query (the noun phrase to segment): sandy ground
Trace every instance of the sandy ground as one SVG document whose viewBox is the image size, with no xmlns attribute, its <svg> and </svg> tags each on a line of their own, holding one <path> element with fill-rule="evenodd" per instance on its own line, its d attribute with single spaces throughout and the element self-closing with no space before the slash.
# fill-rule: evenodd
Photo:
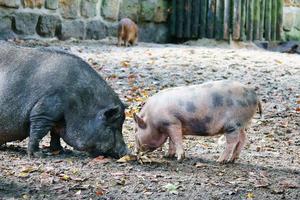
<svg viewBox="0 0 300 200">
<path fill-rule="evenodd" d="M 9 143 L 0 148 L 0 199 L 158 199 L 300 199 L 300 113 L 296 111 L 296 100 L 300 95 L 300 56 L 266 51 L 255 48 L 238 48 L 222 43 L 206 41 L 190 42 L 185 45 L 139 43 L 139 46 L 127 48 L 114 46 L 115 40 L 107 40 L 100 42 L 89 41 L 85 42 L 25 42 L 25 46 L 52 46 L 74 53 L 91 64 L 119 95 L 122 100 L 130 105 L 127 111 L 127 118 L 124 125 L 124 136 L 129 148 L 133 149 L 134 139 L 132 113 L 138 110 L 147 97 L 164 88 L 202 83 L 206 81 L 227 79 L 239 81 L 255 88 L 262 102 L 264 117 L 255 116 L 247 133 L 248 137 L 248 142 L 239 159 L 235 164 L 219 165 L 216 160 L 224 147 L 223 142 L 217 137 L 186 137 L 185 142 L 187 158 L 183 163 L 163 158 L 165 149 L 151 153 L 152 163 L 146 163 L 142 164 L 137 161 L 121 163 L 109 158 L 101 158 L 93 159 L 77 151 L 63 155 L 50 155 L 44 158 L 29 159 L 26 154 L 27 141 Z M 45 138 L 42 145 L 47 147 L 49 138 Z"/>
</svg>

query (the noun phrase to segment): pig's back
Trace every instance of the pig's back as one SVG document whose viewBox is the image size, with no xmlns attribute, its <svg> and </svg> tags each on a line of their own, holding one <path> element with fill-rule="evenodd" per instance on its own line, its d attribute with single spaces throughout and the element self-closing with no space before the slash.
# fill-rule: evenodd
<svg viewBox="0 0 300 200">
<path fill-rule="evenodd" d="M 257 105 L 257 97 L 253 89 L 247 87 L 240 83 L 232 81 L 216 81 L 212 82 L 209 82 L 199 85 L 186 86 L 173 88 L 164 90 L 151 97 L 142 111 L 149 119 L 154 119 L 157 121 L 168 119 L 169 120 L 180 120 L 184 125 L 191 121 L 202 123 L 201 120 L 203 120 L 207 123 L 214 124 L 207 132 L 215 132 L 223 127 L 225 123 L 237 123 L 242 126 L 250 120 L 255 112 Z"/>
<path fill-rule="evenodd" d="M 247 104 L 256 103 L 256 95 L 253 89 L 249 88 L 242 84 L 238 82 L 230 81 L 216 81 L 212 82 L 208 82 L 203 84 L 187 86 L 177 87 L 166 89 L 160 92 L 149 98 L 148 103 L 155 107 L 165 108 L 175 106 L 182 107 L 185 103 L 190 104 L 194 102 L 195 106 L 201 104 L 201 107 L 206 106 L 212 108 L 210 109 L 226 106 L 230 107 L 236 105 L 242 105 Z M 249 101 L 246 102 L 241 102 L 246 99 L 245 98 Z"/>
</svg>

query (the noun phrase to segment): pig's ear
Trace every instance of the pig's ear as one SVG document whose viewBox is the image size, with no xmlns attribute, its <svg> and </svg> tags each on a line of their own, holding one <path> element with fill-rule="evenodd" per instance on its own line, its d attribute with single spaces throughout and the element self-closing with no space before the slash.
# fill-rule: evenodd
<svg viewBox="0 0 300 200">
<path fill-rule="evenodd" d="M 115 107 L 108 108 L 108 109 L 104 111 L 104 116 L 107 121 L 111 122 L 117 120 L 120 116 L 121 118 L 121 108 L 118 106 L 113 106 Z"/>
<path fill-rule="evenodd" d="M 136 122 L 141 129 L 145 129 L 147 126 L 143 119 L 138 116 L 137 114 L 133 113 L 133 117 L 135 122 Z"/>
</svg>

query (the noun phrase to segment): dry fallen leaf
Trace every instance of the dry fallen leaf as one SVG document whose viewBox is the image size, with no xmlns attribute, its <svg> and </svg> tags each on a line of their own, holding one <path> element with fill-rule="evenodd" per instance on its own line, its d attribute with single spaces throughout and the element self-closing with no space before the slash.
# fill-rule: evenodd
<svg viewBox="0 0 300 200">
<path fill-rule="evenodd" d="M 126 163 L 130 161 L 134 161 L 137 160 L 137 156 L 133 155 L 126 155 L 122 157 L 115 162 L 120 163 Z"/>
<path fill-rule="evenodd" d="M 29 166 L 30 167 L 25 167 L 20 171 L 23 173 L 30 173 L 34 172 L 38 170 L 38 168 L 36 168 Z"/>
<path fill-rule="evenodd" d="M 265 178 L 261 179 L 255 181 L 255 185 L 254 186 L 258 188 L 262 187 L 263 188 L 268 186 L 269 184 L 267 179 Z"/>
<path fill-rule="evenodd" d="M 74 194 L 79 195 L 81 194 L 81 190 L 79 190 Z"/>
<path fill-rule="evenodd" d="M 130 66 L 130 62 L 126 60 L 125 61 L 121 61 L 121 65 L 124 67 L 129 67 Z"/>
<path fill-rule="evenodd" d="M 124 186 L 126 182 L 125 177 L 121 177 L 123 178 L 117 179 L 116 183 L 117 185 L 121 185 Z"/>
<path fill-rule="evenodd" d="M 24 194 L 23 196 L 22 194 L 22 199 L 26 199 L 24 200 L 30 199 L 30 196 L 28 194 Z"/>
<path fill-rule="evenodd" d="M 110 158 L 106 158 L 103 156 L 99 156 L 95 158 L 91 161 L 94 162 L 96 162 L 101 164 L 105 164 L 111 161 L 111 159 Z"/>
<path fill-rule="evenodd" d="M 27 166 L 23 168 L 22 169 L 18 175 L 18 177 L 20 177 L 24 178 L 28 177 L 30 173 L 32 173 L 39 170 L 38 169 L 38 168 L 30 166 Z"/>
<path fill-rule="evenodd" d="M 255 197 L 253 193 L 252 192 L 248 192 L 246 196 L 246 199 L 253 199 Z"/>
<path fill-rule="evenodd" d="M 177 192 L 178 185 L 172 184 L 173 183 L 169 183 L 165 185 L 164 184 L 163 188 L 168 189 L 166 190 L 172 194 L 178 194 L 178 190 Z"/>
<path fill-rule="evenodd" d="M 298 188 L 299 186 L 295 181 L 291 180 L 283 180 L 279 182 L 279 185 L 284 188 Z"/>
<path fill-rule="evenodd" d="M 165 160 L 154 158 L 149 157 L 145 155 L 138 155 L 137 159 L 140 164 L 144 164 L 149 163 L 149 164 L 153 163 L 160 164 L 165 163 Z"/>
<path fill-rule="evenodd" d="M 71 177 L 65 174 L 61 174 L 59 175 L 61 180 L 67 181 L 71 180 Z"/>
<path fill-rule="evenodd" d="M 96 192 L 97 197 L 98 196 L 101 196 L 105 194 L 103 190 L 102 189 L 98 189 Z"/>
<path fill-rule="evenodd" d="M 29 176 L 29 173 L 23 172 L 22 172 L 18 174 L 18 177 L 25 178 Z"/>
</svg>

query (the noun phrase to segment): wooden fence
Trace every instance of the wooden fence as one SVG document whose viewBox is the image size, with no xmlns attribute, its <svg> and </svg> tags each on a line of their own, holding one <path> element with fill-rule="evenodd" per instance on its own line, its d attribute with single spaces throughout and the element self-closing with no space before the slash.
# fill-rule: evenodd
<svg viewBox="0 0 300 200">
<path fill-rule="evenodd" d="M 250 41 L 255 40 L 265 40 L 269 41 L 274 40 L 280 40 L 281 36 L 283 11 L 283 0 L 172 0 L 171 29 L 171 35 L 177 39 L 186 39 L 211 38 L 229 40 L 231 35 L 233 40 L 246 40 Z"/>
</svg>

